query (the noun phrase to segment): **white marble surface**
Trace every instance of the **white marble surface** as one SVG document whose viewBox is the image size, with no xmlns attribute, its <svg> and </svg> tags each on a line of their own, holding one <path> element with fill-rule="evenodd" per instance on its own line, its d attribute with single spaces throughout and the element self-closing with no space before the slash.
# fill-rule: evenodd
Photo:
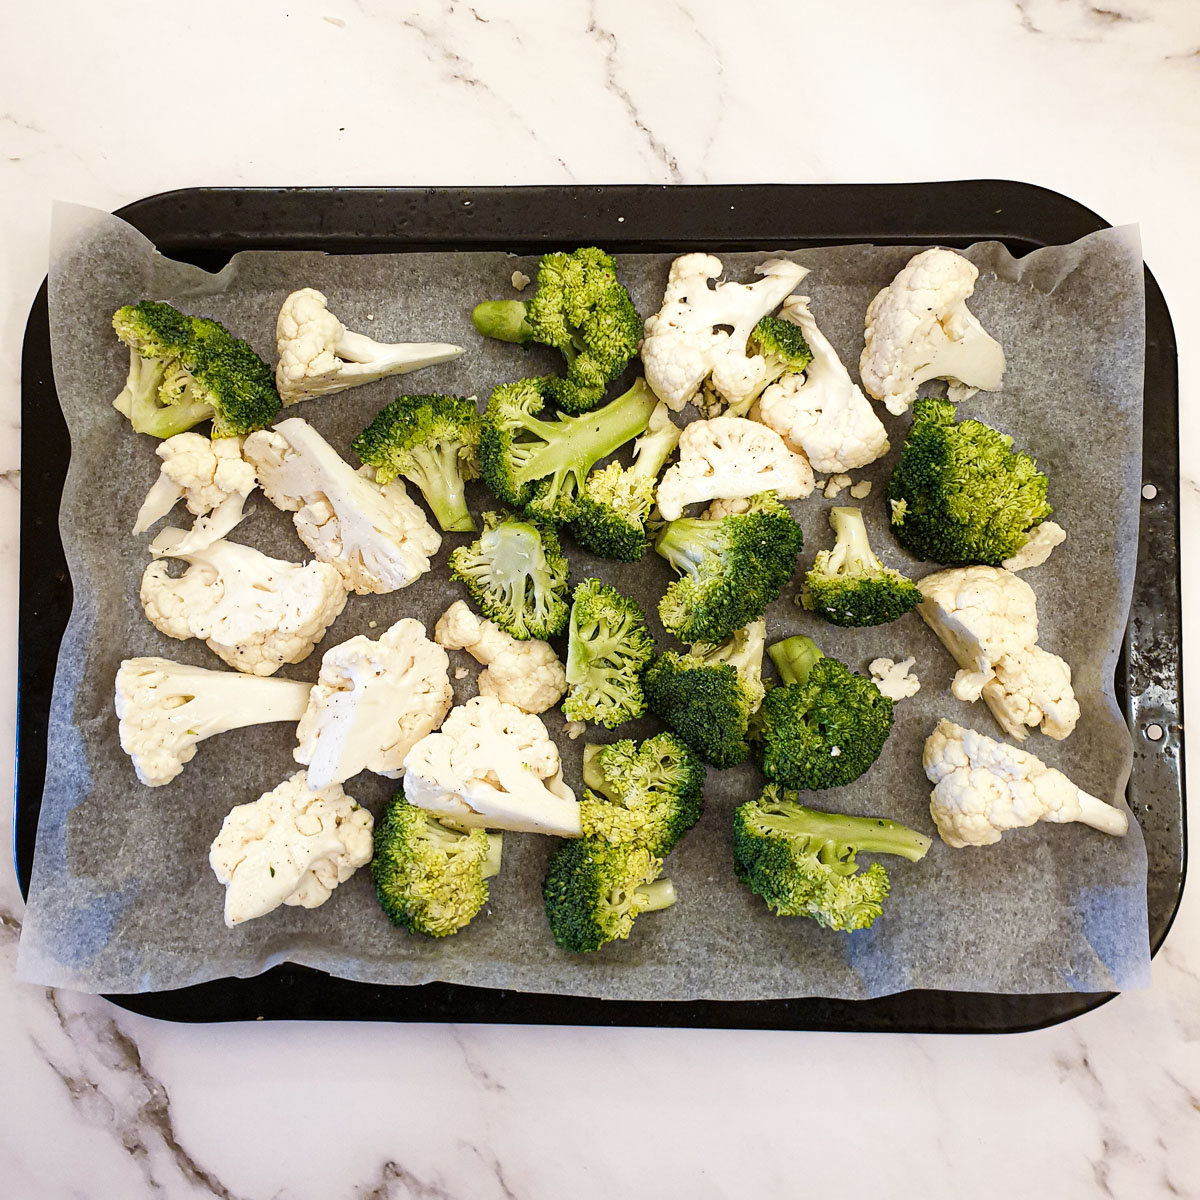
<svg viewBox="0 0 1200 1200">
<path fill-rule="evenodd" d="M 1197 421 L 1200 238 L 1194 210 L 1200 177 L 1200 5 L 1193 0 L 920 0 L 847 4 L 481 0 L 472 4 L 326 0 L 184 6 L 46 1 L 5 8 L 6 60 L 0 75 L 0 564 L 0 613 L 15 611 L 20 339 L 28 306 L 44 272 L 50 200 L 59 197 L 110 208 L 155 191 L 185 185 L 918 180 L 982 176 L 1023 178 L 1073 195 L 1115 223 L 1141 221 L 1147 259 L 1164 289 L 1181 338 L 1186 601 L 1196 595 Z M 10 866 L 0 867 L 0 1195 L 13 1200 L 122 1196 L 482 1200 L 492 1197 L 788 1196 L 842 1187 L 878 1195 L 1200 1196 L 1200 894 L 1193 889 L 1154 968 L 1154 985 L 1061 1028 L 1001 1039 L 550 1028 L 258 1024 L 186 1028 L 138 1019 L 95 999 L 16 985 L 11 978 L 22 908 Z M 12 688 L 0 699 L 0 776 L 9 772 L 14 719 Z M 0 623 L 0 671 L 15 679 L 15 619 Z"/>
</svg>

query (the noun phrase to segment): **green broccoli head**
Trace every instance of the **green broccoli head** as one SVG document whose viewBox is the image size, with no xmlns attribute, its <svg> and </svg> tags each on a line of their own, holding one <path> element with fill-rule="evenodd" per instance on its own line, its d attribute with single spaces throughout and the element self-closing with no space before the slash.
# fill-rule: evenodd
<svg viewBox="0 0 1200 1200">
<path fill-rule="evenodd" d="M 580 814 L 584 836 L 604 841 L 639 843 L 655 855 L 663 858 L 702 816 L 705 770 L 698 757 L 674 734 L 662 733 L 639 744 L 627 739 L 606 746 L 592 745 L 585 747 L 583 769 L 585 788 Z"/>
<path fill-rule="evenodd" d="M 375 466 L 377 483 L 385 484 L 400 475 L 418 487 L 443 531 L 467 531 L 476 529 L 465 500 L 465 481 L 479 476 L 477 453 L 481 422 L 472 400 L 452 395 L 402 396 L 381 410 L 368 427 L 353 441 L 353 448 L 363 462 Z"/>
<path fill-rule="evenodd" d="M 819 552 L 806 577 L 801 599 L 804 606 L 832 624 L 847 627 L 873 626 L 893 621 L 916 607 L 923 598 L 918 586 L 898 571 L 884 567 L 871 549 L 861 511 L 852 507 L 834 507 L 830 512 L 830 523 L 836 534 L 836 543 L 832 549 Z"/>
<path fill-rule="evenodd" d="M 143 301 L 117 310 L 112 321 L 116 334 L 130 349 L 131 360 L 126 385 L 113 403 L 137 431 L 166 439 L 211 418 L 213 438 L 239 436 L 270 425 L 281 406 L 272 370 L 245 341 L 233 337 L 221 324 L 211 319 L 189 316 L 162 302 Z"/>
<path fill-rule="evenodd" d="M 543 886 L 546 913 L 555 942 L 559 947 L 576 952 L 593 952 L 612 940 L 627 938 L 637 917 L 643 912 L 667 908 L 676 901 L 675 890 L 669 880 L 661 880 L 662 861 L 642 845 L 628 842 L 615 843 L 584 838 L 564 841 L 551 856 Z"/>
<path fill-rule="evenodd" d="M 769 375 L 772 381 L 785 373 L 800 373 L 811 363 L 813 355 L 801 329 L 797 324 L 777 317 L 765 316 L 755 325 L 748 342 L 748 353 L 761 355 L 766 361 Z"/>
<path fill-rule="evenodd" d="M 561 708 L 567 719 L 591 722 L 611 728 L 641 716 L 647 708 L 639 674 L 653 654 L 653 641 L 645 626 L 644 614 L 637 603 L 598 579 L 586 579 L 575 588 L 570 614 L 566 672 L 568 691 Z"/>
<path fill-rule="evenodd" d="M 554 531 L 534 521 L 490 512 L 483 514 L 483 533 L 471 544 L 456 548 L 449 557 L 450 577 L 463 583 L 475 603 L 485 616 L 519 640 L 548 639 L 561 633 L 568 622 L 568 564 Z"/>
<path fill-rule="evenodd" d="M 856 674 L 838 660 L 825 657 L 809 637 L 796 636 L 771 646 L 768 651 L 785 685 L 768 690 L 757 715 L 752 736 L 755 757 L 767 779 L 789 787 L 814 790 L 845 785 L 862 775 L 878 757 L 891 731 L 894 703 L 870 680 Z"/>
<path fill-rule="evenodd" d="M 887 496 L 892 508 L 891 528 L 900 544 L 917 558 L 952 565 L 980 564 L 998 566 L 1023 546 L 1033 528 L 1053 512 L 1046 500 L 1047 480 L 1028 454 L 1013 451 L 1011 438 L 976 420 L 955 421 L 955 405 L 937 398 L 922 398 L 916 402 L 912 424 L 899 460 L 889 480 Z"/>
<path fill-rule="evenodd" d="M 775 915 L 808 917 L 833 930 L 851 930 L 869 927 L 880 914 L 891 886 L 884 867 L 876 862 L 863 872 L 856 860 L 857 853 L 889 853 L 918 862 L 932 843 L 928 837 L 889 820 L 824 813 L 801 806 L 796 794 L 769 784 L 758 800 L 737 807 L 733 819 L 733 847 L 736 876 L 764 900 Z"/>
<path fill-rule="evenodd" d="M 654 547 L 682 576 L 670 584 L 660 602 L 658 611 L 664 627 L 684 642 L 718 643 L 763 614 L 792 576 L 803 541 L 802 530 L 772 492 L 752 496 L 749 511 L 728 515 L 716 521 L 685 517 L 664 525 Z"/>
<path fill-rule="evenodd" d="M 379 902 L 390 921 L 412 932 L 434 937 L 450 936 L 466 926 L 488 899 L 487 879 L 499 872 L 502 843 L 501 836 L 478 829 L 462 832 L 445 827 L 424 810 L 411 806 L 399 792 L 389 803 L 375 828 L 375 849 L 371 870 Z"/>
<path fill-rule="evenodd" d="M 529 379 L 499 386 L 493 392 L 482 422 L 479 454 L 482 477 L 496 496 L 514 507 L 522 507 L 542 519 L 563 523 L 572 520 L 584 479 L 595 463 L 644 430 L 658 401 L 642 379 L 627 392 L 594 412 L 550 421 L 542 418 L 546 380 Z"/>
<path fill-rule="evenodd" d="M 643 683 L 648 708 L 684 741 L 703 761 L 719 768 L 736 766 L 745 760 L 749 752 L 746 736 L 755 697 L 735 667 L 727 662 L 708 663 L 702 658 L 669 651 L 658 656 L 644 674 Z"/>
<path fill-rule="evenodd" d="M 644 328 L 625 287 L 617 280 L 615 259 L 603 251 L 593 247 L 547 254 L 540 261 L 535 292 L 529 301 L 495 301 L 478 304 L 472 316 L 477 331 L 486 336 L 523 344 L 533 341 L 558 349 L 567 361 L 566 379 L 546 379 L 545 390 L 564 411 L 577 414 L 590 411 L 601 402 L 607 384 L 618 377 L 637 352 Z"/>
</svg>

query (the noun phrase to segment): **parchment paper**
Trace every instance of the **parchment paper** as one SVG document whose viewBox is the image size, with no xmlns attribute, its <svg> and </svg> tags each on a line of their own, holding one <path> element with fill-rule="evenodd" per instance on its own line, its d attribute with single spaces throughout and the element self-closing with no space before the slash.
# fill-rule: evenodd
<svg viewBox="0 0 1200 1200">
<path fill-rule="evenodd" d="M 476 299 L 510 296 L 514 268 L 535 276 L 535 262 L 494 253 L 339 256 L 292 252 L 240 254 L 217 276 L 164 258 L 133 228 L 108 215 L 62 206 L 56 212 L 50 293 L 55 378 L 74 444 L 60 520 L 76 602 L 60 655 L 50 730 L 49 765 L 18 972 L 26 980 L 108 993 L 173 988 L 227 975 L 250 976 L 286 959 L 354 979 L 400 985 L 435 981 L 627 999 L 869 997 L 911 987 L 1026 992 L 1144 987 L 1149 982 L 1144 847 L 1136 821 L 1122 840 L 1074 824 L 1013 831 L 993 848 L 954 850 L 937 840 L 922 863 L 886 859 L 894 891 L 874 928 L 845 936 L 800 919 L 777 919 L 732 876 L 729 813 L 761 787 L 753 766 L 709 774 L 706 816 L 667 860 L 680 900 L 670 911 L 642 916 L 629 939 L 585 957 L 556 949 L 545 923 L 539 887 L 551 840 L 506 834 L 504 864 L 487 909 L 459 936 L 434 942 L 391 927 L 376 904 L 368 871 L 361 870 L 320 909 L 283 908 L 230 932 L 222 923 L 223 893 L 207 863 L 208 847 L 231 806 L 253 799 L 296 770 L 291 726 L 263 726 L 210 739 L 172 785 L 143 788 L 119 746 L 111 685 L 121 658 L 154 654 L 221 669 L 201 642 L 175 642 L 154 631 L 136 602 L 148 539 L 127 532 L 158 467 L 153 439 L 135 435 L 109 403 L 123 384 L 128 356 L 110 330 L 117 306 L 147 296 L 220 319 L 273 363 L 275 315 L 285 294 L 307 284 L 321 289 L 347 325 L 386 340 L 451 340 L 469 349 L 458 361 L 295 407 L 353 462 L 350 441 L 382 405 L 405 390 L 487 396 L 494 383 L 558 367 L 554 353 L 483 342 L 470 327 Z M 959 408 L 1012 434 L 1048 471 L 1055 516 L 1070 536 L 1047 563 L 1025 575 L 1038 594 L 1043 646 L 1071 662 L 1083 719 L 1066 743 L 1032 733 L 1027 747 L 1091 792 L 1121 804 L 1133 751 L 1112 695 L 1113 672 L 1130 596 L 1137 531 L 1144 335 L 1142 269 L 1137 231 L 1126 227 L 1014 260 L 1000 244 L 977 244 L 966 253 L 982 270 L 971 307 L 1009 355 L 1003 392 L 973 397 Z M 767 615 L 772 639 L 803 631 L 860 671 L 875 656 L 916 656 L 921 692 L 897 705 L 895 729 L 877 765 L 852 786 L 807 797 L 820 808 L 889 816 L 933 834 L 920 746 L 942 715 L 1001 737 L 987 710 L 948 695 L 955 664 L 915 613 L 882 628 L 841 632 L 796 607 L 801 572 L 832 538 L 820 495 L 793 505 L 806 532 L 801 571 Z M 856 377 L 866 304 L 914 251 L 862 246 L 797 252 L 817 320 Z M 412 615 L 429 625 L 462 591 L 445 576 L 446 553 L 467 535 L 447 535 L 433 570 L 410 588 L 384 597 L 353 597 L 314 655 L 280 674 L 314 681 L 323 649 Z M 671 572 L 655 554 L 634 565 L 595 563 L 568 542 L 574 580 L 596 573 L 643 602 L 661 648 L 671 644 L 652 614 Z M 933 568 L 907 560 L 887 532 L 883 489 L 909 421 L 882 413 L 894 451 L 856 476 L 876 484 L 863 506 L 876 549 L 886 561 L 918 576 Z M 306 557 L 290 519 L 261 498 L 233 538 L 287 559 Z M 658 308 L 671 255 L 624 255 L 620 268 L 642 314 Z M 346 788 L 377 815 L 395 784 L 364 774 Z M 558 712 L 545 715 L 576 786 L 584 740 L 566 740 Z M 722 255 L 729 277 L 744 279 L 765 254 Z M 475 663 L 455 652 L 452 665 L 473 667 L 454 687 L 458 703 L 474 693 Z M 646 735 L 658 727 L 648 719 L 591 739 Z M 490 506 L 476 484 L 472 511 Z"/>
</svg>

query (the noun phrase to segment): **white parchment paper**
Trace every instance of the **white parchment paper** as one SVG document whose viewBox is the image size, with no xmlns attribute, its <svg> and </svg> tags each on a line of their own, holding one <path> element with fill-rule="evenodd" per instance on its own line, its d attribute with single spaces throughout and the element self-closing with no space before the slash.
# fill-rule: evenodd
<svg viewBox="0 0 1200 1200">
<path fill-rule="evenodd" d="M 121 658 L 153 654 L 220 669 L 202 643 L 170 641 L 148 624 L 136 599 L 148 539 L 127 532 L 158 467 L 154 439 L 136 435 L 110 405 L 123 382 L 128 358 L 110 328 L 119 305 L 149 296 L 223 321 L 273 363 L 275 317 L 284 295 L 305 284 L 322 290 L 347 325 L 386 340 L 443 340 L 468 347 L 457 361 L 289 410 L 310 421 L 353 463 L 350 441 L 384 403 L 405 391 L 487 396 L 495 383 L 559 367 L 553 352 L 484 342 L 470 326 L 477 299 L 510 296 L 514 268 L 535 276 L 535 261 L 491 252 L 339 256 L 300 252 L 240 253 L 217 275 L 165 259 L 133 228 L 109 215 L 63 205 L 57 208 L 49 294 L 56 384 L 73 440 L 60 524 L 76 598 L 59 659 L 50 726 L 49 763 L 19 965 L 22 979 L 92 991 L 121 992 L 172 988 L 294 961 L 352 979 L 395 984 L 445 982 L 627 999 L 869 997 L 909 988 L 1026 992 L 1131 988 L 1149 983 L 1144 844 L 1135 821 L 1124 840 L 1071 824 L 1012 832 L 993 848 L 954 850 L 937 841 L 922 863 L 886 860 L 894 891 L 875 927 L 846 936 L 799 919 L 777 919 L 732 876 L 729 813 L 762 786 L 753 766 L 709 774 L 705 817 L 667 861 L 681 898 L 672 909 L 640 918 L 631 937 L 586 957 L 556 949 L 542 914 L 540 884 L 551 842 L 533 835 L 505 835 L 505 863 L 486 910 L 459 936 L 434 942 L 393 928 L 380 913 L 365 869 L 316 911 L 288 907 L 231 931 L 222 924 L 222 892 L 207 863 L 208 848 L 229 808 L 258 796 L 294 771 L 292 727 L 270 725 L 210 739 L 172 785 L 143 788 L 119 747 L 111 684 Z M 959 407 L 1013 435 L 1050 475 L 1050 498 L 1069 541 L 1026 577 L 1038 594 L 1043 646 L 1069 659 L 1083 715 L 1075 735 L 1060 744 L 1033 732 L 1026 746 L 1089 791 L 1122 805 L 1133 749 L 1113 696 L 1113 674 L 1129 602 L 1136 549 L 1144 338 L 1142 263 L 1136 230 L 1125 227 L 1014 260 L 1000 244 L 978 244 L 966 252 L 982 271 L 971 307 L 1009 355 L 1003 390 Z M 802 570 L 831 538 L 822 496 L 793 504 L 807 539 L 800 572 L 767 614 L 772 639 L 803 631 L 859 671 L 875 656 L 916 656 L 922 691 L 897 706 L 895 728 L 877 765 L 854 785 L 808 797 L 820 808 L 892 817 L 933 834 L 920 746 L 942 715 L 1000 737 L 984 705 L 965 705 L 947 693 L 956 665 L 915 613 L 879 629 L 834 630 L 795 605 Z M 798 251 L 816 318 L 855 376 L 867 303 L 915 250 L 862 246 Z M 447 535 L 433 570 L 409 589 L 383 597 L 353 597 L 314 655 L 281 674 L 313 681 L 323 649 L 412 615 L 431 625 L 462 590 L 445 576 L 446 554 L 467 535 Z M 596 562 L 565 539 L 575 580 L 597 573 L 642 601 L 662 649 L 672 644 L 652 615 L 671 572 L 653 553 L 638 565 Z M 856 476 L 876 484 L 862 505 L 880 557 L 918 577 L 934 567 L 910 561 L 887 533 L 883 490 L 909 421 L 882 413 L 894 451 Z M 293 561 L 306 557 L 290 519 L 259 497 L 233 538 Z M 671 255 L 623 255 L 620 269 L 643 315 L 658 308 Z M 378 815 L 394 784 L 362 774 L 346 790 Z M 557 711 L 545 716 L 576 786 L 584 740 L 568 740 Z M 722 255 L 729 276 L 744 279 L 765 255 Z M 593 740 L 646 735 L 658 727 L 647 719 Z M 474 671 L 454 685 L 459 703 L 474 692 Z M 472 511 L 493 507 L 481 485 L 472 485 Z"/>
</svg>

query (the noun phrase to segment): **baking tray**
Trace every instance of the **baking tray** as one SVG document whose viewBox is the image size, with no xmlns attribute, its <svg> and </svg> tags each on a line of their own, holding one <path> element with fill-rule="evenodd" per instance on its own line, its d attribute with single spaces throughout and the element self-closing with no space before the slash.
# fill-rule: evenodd
<svg viewBox="0 0 1200 1200">
<path fill-rule="evenodd" d="M 190 189 L 160 194 L 118 210 L 170 257 L 216 271 L 241 250 L 314 249 L 335 253 L 492 249 L 528 254 L 595 242 L 614 252 L 789 248 L 862 242 L 961 246 L 996 239 L 1019 255 L 1042 246 L 1068 243 L 1108 225 L 1098 215 L 1059 193 L 1013 181 L 977 180 L 907 185 L 749 185 L 681 187 L 332 188 Z M 251 979 L 223 979 L 173 991 L 109 997 L 115 1004 L 144 1015 L 189 1022 L 253 1019 L 334 1019 L 930 1032 L 1014 1032 L 1068 1020 L 1113 998 L 1111 993 L 1014 995 L 913 990 L 862 1002 L 813 998 L 748 1002 L 631 1002 L 475 988 L 455 985 L 381 986 L 341 980 L 307 968 L 285 964 Z M 1147 269 L 1143 495 L 1136 579 L 1115 689 L 1134 736 L 1134 765 L 1127 795 L 1147 842 L 1149 931 L 1153 950 L 1161 946 L 1180 902 L 1186 867 L 1179 550 L 1178 385 L 1175 336 L 1163 294 Z M 22 363 L 22 510 L 20 566 L 17 757 L 14 839 L 17 879 L 27 895 L 45 772 L 47 720 L 58 649 L 73 597 L 56 521 L 70 448 L 52 377 L 45 283 L 29 314 Z"/>
</svg>

